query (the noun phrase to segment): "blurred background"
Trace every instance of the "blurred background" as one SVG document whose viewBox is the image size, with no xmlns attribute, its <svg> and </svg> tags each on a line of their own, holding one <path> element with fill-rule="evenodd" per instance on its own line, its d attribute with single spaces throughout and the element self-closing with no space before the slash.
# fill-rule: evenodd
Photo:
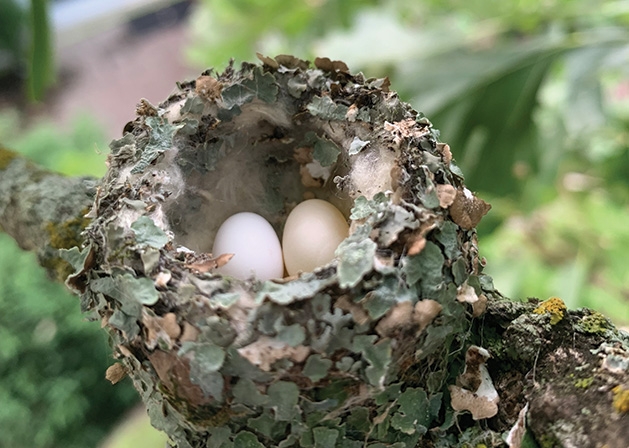
<svg viewBox="0 0 629 448">
<path fill-rule="evenodd" d="M 21 152 L 46 167 L 72 175 L 102 175 L 109 141 L 120 136 L 125 123 L 133 119 L 138 100 L 143 97 L 156 104 L 167 98 L 178 80 L 190 79 L 207 67 L 225 68 L 230 58 L 254 61 L 256 51 L 271 56 L 284 52 L 304 58 L 323 56 L 344 60 L 354 72 L 362 71 L 369 77 L 388 76 L 401 97 L 429 117 L 451 148 L 466 177 L 466 185 L 494 206 L 479 228 L 480 248 L 498 290 L 512 299 L 560 297 L 572 308 L 587 306 L 600 311 L 622 326 L 629 326 L 629 114 L 629 0 L 305 0 L 107 0 L 0 0 L 0 144 Z M 164 447 L 166 437 L 151 429 L 128 379 L 113 387 L 103 377 L 111 361 L 106 337 L 96 323 L 87 323 L 79 311 L 78 301 L 60 286 L 49 282 L 30 254 L 20 252 L 8 237 L 0 233 L 0 448 L 47 447 Z"/>
</svg>

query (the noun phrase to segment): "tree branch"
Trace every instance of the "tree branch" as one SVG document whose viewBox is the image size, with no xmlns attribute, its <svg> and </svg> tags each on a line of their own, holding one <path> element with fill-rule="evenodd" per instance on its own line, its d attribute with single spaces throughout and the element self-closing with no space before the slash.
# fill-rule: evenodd
<svg viewBox="0 0 629 448">
<path fill-rule="evenodd" d="M 93 201 L 97 179 L 85 177 L 70 178 L 42 169 L 13 151 L 0 147 L 0 229 L 10 235 L 22 249 L 35 252 L 40 263 L 55 280 L 63 282 L 72 271 L 68 263 L 58 257 L 58 249 L 65 249 L 81 245 L 82 241 L 81 233 L 90 221 L 85 216 Z"/>
</svg>

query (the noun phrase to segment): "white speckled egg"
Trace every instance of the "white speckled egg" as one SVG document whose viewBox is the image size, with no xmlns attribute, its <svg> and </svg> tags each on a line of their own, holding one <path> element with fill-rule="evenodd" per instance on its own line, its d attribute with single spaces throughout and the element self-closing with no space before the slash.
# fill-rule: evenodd
<svg viewBox="0 0 629 448">
<path fill-rule="evenodd" d="M 254 277 L 259 280 L 265 280 L 283 277 L 284 269 L 283 264 L 282 251 L 278 237 L 273 228 L 266 219 L 254 213 L 242 212 L 231 216 L 221 225 L 215 237 L 212 254 L 216 257 L 222 254 L 234 254 L 230 261 L 217 270 L 218 273 L 244 280 Z"/>
<path fill-rule="evenodd" d="M 345 218 L 340 211 L 331 204 L 323 200 L 317 199 L 310 199 L 298 204 L 288 216 L 283 233 L 282 244 L 286 270 L 289 275 L 294 275 L 301 271 L 308 272 L 333 260 L 335 251 L 339 244 L 348 236 L 349 227 Z"/>
</svg>

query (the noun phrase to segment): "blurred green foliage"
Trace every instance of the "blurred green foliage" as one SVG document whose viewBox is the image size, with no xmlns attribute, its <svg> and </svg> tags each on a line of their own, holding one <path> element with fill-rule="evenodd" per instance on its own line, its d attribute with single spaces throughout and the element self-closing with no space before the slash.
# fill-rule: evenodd
<svg viewBox="0 0 629 448">
<path fill-rule="evenodd" d="M 0 448 L 95 447 L 125 411 L 139 399 L 128 380 L 113 387 L 104 377 L 105 371 L 113 362 L 106 335 L 97 322 L 87 322 L 80 312 L 77 298 L 69 293 L 64 286 L 52 283 L 37 263 L 33 254 L 21 251 L 7 235 L 0 234 L 0 387 Z M 0 116 L 0 141 L 47 168 L 73 175 L 80 174 L 102 175 L 104 171 L 104 155 L 96 153 L 97 148 L 106 148 L 103 133 L 93 119 L 85 115 L 77 119 L 68 133 L 49 122 L 38 123 L 19 133 L 20 123 L 17 114 L 4 112 Z"/>
<path fill-rule="evenodd" d="M 621 284 L 629 269 L 618 255 L 626 239 L 623 224 L 627 222 L 629 187 L 629 0 L 526 0 L 514 2 L 495 0 L 360 1 L 322 0 L 265 5 L 257 0 L 203 0 L 192 20 L 193 40 L 189 54 L 195 65 L 223 68 L 229 55 L 238 61 L 253 59 L 256 51 L 265 54 L 289 53 L 305 58 L 325 56 L 346 61 L 353 71 L 363 71 L 369 76 L 388 76 L 399 95 L 429 117 L 449 145 L 466 176 L 466 184 L 495 206 L 480 225 L 481 250 L 488 260 L 488 272 L 493 275 L 497 286 L 514 298 L 564 296 L 572 306 L 588 306 L 608 312 L 618 323 L 629 324 L 629 288 Z M 534 228 L 538 239 L 535 245 L 527 240 Z M 547 255 L 558 251 L 557 247 L 565 248 L 561 257 Z M 582 219 L 596 213 L 605 220 Z M 512 248 L 514 239 L 524 246 L 518 251 Z M 537 227 L 542 216 L 543 234 Z M 263 9 L 265 15 L 251 13 Z"/>
<path fill-rule="evenodd" d="M 52 86 L 56 78 L 53 57 L 52 33 L 50 24 L 49 5 L 49 0 L 31 0 L 27 2 L 16 0 L 1 0 L 0 5 L 0 78 L 5 75 L 14 75 L 19 79 L 24 78 L 25 95 L 32 101 L 38 101 L 42 100 L 48 88 Z"/>
</svg>

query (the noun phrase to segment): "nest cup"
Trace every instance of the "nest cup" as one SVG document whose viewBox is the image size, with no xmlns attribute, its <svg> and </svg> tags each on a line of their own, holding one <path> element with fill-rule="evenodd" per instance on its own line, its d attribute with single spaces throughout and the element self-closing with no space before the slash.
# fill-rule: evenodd
<svg viewBox="0 0 629 448">
<path fill-rule="evenodd" d="M 429 122 L 389 90 L 388 79 L 365 79 L 362 74 L 352 75 L 342 62 L 317 59 L 314 64 L 284 55 L 214 75 L 210 70 L 193 81 L 179 84 L 177 92 L 156 108 L 143 100 L 138 107 L 136 120 L 126 126 L 123 138 L 112 143 L 108 171 L 99 190 L 79 268 L 67 283 L 82 293 L 82 307 L 109 329 L 116 355 L 142 395 L 155 426 L 168 429 L 180 447 L 209 444 L 222 427 L 232 442 L 257 419 L 268 419 L 268 429 L 253 433 L 265 447 L 296 442 L 308 431 L 336 431 L 337 441 L 394 440 L 415 443 L 439 414 L 438 405 L 417 425 L 391 424 L 373 436 L 356 423 L 355 407 L 364 409 L 365 428 L 382 423 L 374 421 L 377 397 L 395 385 L 401 393 L 419 386 L 428 400 L 438 400 L 447 373 L 421 364 L 447 350 L 469 317 L 480 313 L 470 305 L 491 288 L 479 261 L 474 228 L 489 206 L 468 191 L 448 149 Z M 288 214 L 299 203 L 308 198 L 320 198 L 336 206 L 350 223 L 350 232 L 329 264 L 292 278 L 265 281 L 239 280 L 216 273 L 221 254 L 209 254 L 218 228 L 225 219 L 238 212 L 255 212 L 268 220 L 280 236 Z M 399 377 L 416 363 L 412 376 Z M 323 412 L 328 418 L 311 419 Z"/>
</svg>

